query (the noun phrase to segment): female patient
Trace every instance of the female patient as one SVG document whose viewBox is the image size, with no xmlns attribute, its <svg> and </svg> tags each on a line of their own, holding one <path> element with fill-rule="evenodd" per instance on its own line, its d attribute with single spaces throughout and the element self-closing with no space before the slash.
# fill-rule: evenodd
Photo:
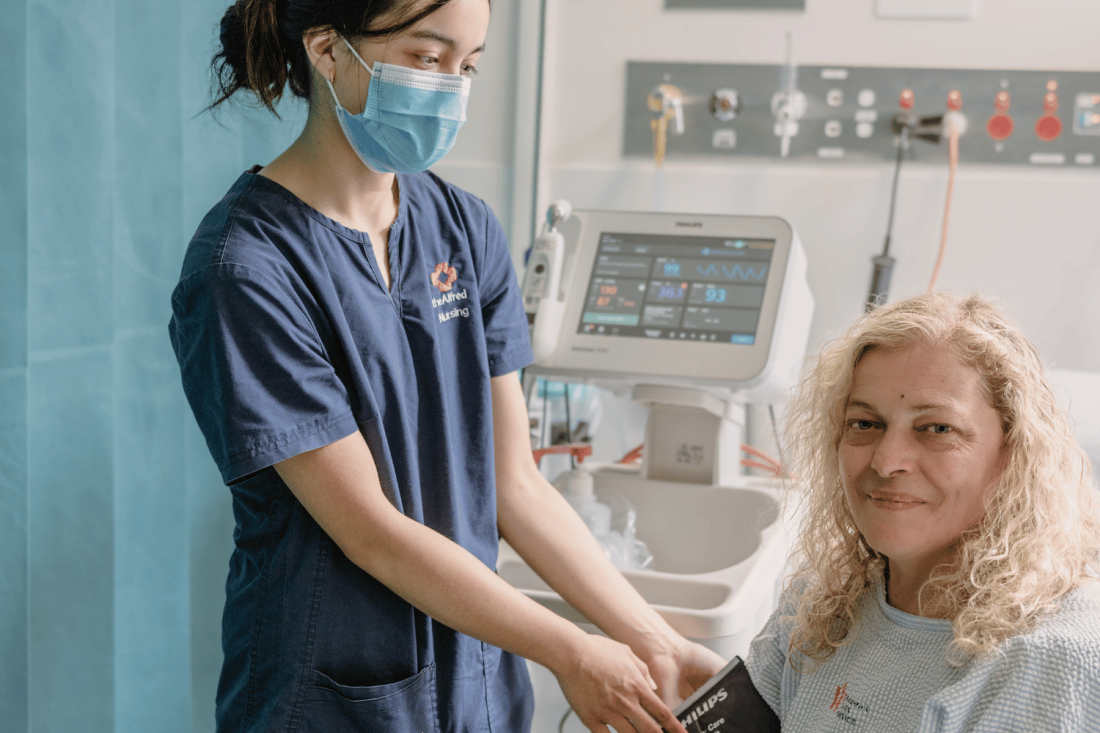
<svg viewBox="0 0 1100 733">
<path fill-rule="evenodd" d="M 753 643 L 747 664 L 755 686 L 780 717 L 785 731 L 1100 731 L 1100 598 L 1095 577 L 1100 558 L 1100 523 L 1096 490 L 1090 485 L 1088 461 L 1075 442 L 1065 414 L 1058 408 L 1034 347 L 994 304 L 979 294 L 964 299 L 937 292 L 872 311 L 824 350 L 792 408 L 790 427 L 797 472 L 806 486 L 805 517 L 800 543 L 802 563 L 789 584 L 779 608 Z"/>
</svg>

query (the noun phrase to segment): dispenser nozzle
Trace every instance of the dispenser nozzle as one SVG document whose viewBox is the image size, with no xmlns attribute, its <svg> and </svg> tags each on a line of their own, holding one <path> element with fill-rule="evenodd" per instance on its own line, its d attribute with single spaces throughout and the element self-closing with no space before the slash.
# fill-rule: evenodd
<svg viewBox="0 0 1100 733">
<path fill-rule="evenodd" d="M 594 485 L 593 478 L 587 467 L 582 464 L 579 464 L 571 470 L 567 482 L 566 493 L 572 496 L 591 496 L 594 492 Z"/>
<path fill-rule="evenodd" d="M 559 225 L 565 221 L 571 216 L 572 210 L 572 206 L 568 200 L 561 199 L 553 202 L 547 211 L 547 219 L 548 231 L 552 232 L 557 230 Z"/>
</svg>

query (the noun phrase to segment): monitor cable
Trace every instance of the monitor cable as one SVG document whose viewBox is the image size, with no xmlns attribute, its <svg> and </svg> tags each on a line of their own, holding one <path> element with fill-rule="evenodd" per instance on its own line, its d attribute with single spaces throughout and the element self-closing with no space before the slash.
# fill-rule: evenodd
<svg viewBox="0 0 1100 733">
<path fill-rule="evenodd" d="M 558 733 L 564 733 L 564 727 L 566 722 L 570 715 L 574 712 L 571 706 L 566 709 L 565 713 L 561 719 L 558 726 Z"/>
<path fill-rule="evenodd" d="M 891 193 L 887 226 L 882 254 L 872 258 L 873 266 L 872 280 L 866 303 L 867 313 L 886 302 L 889 292 L 892 271 L 896 261 L 890 254 L 890 249 L 896 206 L 898 186 L 904 153 L 909 144 L 909 125 L 902 125 L 896 138 L 897 153 Z"/>
</svg>

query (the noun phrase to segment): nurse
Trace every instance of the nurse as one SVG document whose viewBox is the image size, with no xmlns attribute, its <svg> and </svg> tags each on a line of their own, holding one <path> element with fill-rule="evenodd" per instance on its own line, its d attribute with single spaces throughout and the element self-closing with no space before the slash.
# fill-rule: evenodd
<svg viewBox="0 0 1100 733">
<path fill-rule="evenodd" d="M 236 525 L 223 622 L 224 663 L 215 707 L 218 731 L 426 732 L 431 731 L 524 731 L 530 728 L 532 697 L 523 656 L 552 670 L 582 722 L 594 731 L 685 731 L 667 708 L 723 666 L 721 658 L 677 635 L 612 567 L 573 510 L 538 474 L 531 459 L 527 415 L 516 371 L 533 360 L 512 264 L 500 225 L 482 201 L 424 171 L 449 151 L 461 123 L 490 18 L 489 0 L 239 0 L 222 19 L 214 107 L 243 92 L 272 109 L 286 87 L 310 104 L 302 136 L 269 165 L 245 171 L 203 220 L 189 246 L 173 303 L 170 332 L 189 402 L 225 481 L 232 489 Z M 547 582 L 611 638 L 590 635 L 523 596 L 494 574 L 498 537 L 506 539 Z"/>
</svg>

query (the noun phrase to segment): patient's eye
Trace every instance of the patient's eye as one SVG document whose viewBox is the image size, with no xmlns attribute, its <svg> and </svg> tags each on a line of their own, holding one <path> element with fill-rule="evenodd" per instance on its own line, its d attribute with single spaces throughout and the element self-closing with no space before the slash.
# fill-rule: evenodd
<svg viewBox="0 0 1100 733">
<path fill-rule="evenodd" d="M 854 431 L 861 432 L 871 430 L 878 426 L 876 423 L 870 420 L 864 419 L 854 419 L 847 421 L 847 428 Z"/>
</svg>

